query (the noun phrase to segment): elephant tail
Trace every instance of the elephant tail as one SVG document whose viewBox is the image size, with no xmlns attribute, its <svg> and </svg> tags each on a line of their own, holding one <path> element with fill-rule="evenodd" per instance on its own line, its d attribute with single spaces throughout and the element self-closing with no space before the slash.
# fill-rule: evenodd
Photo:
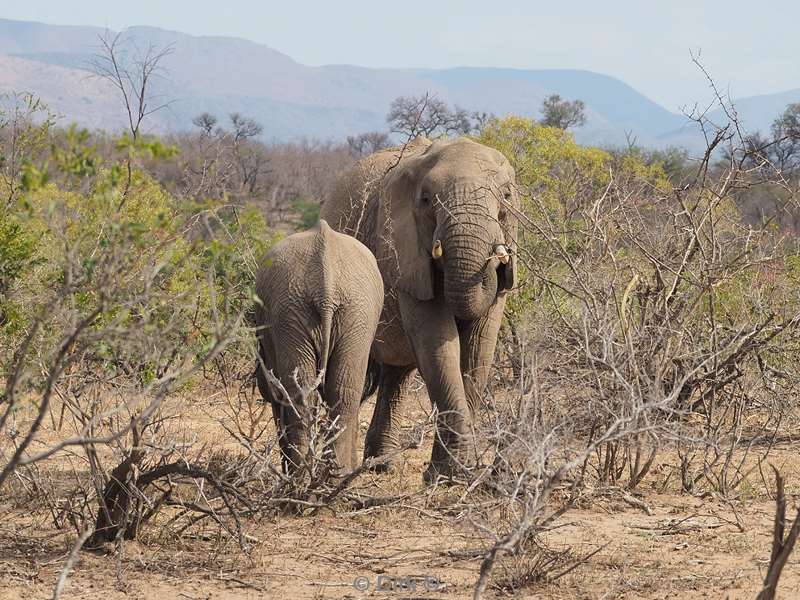
<svg viewBox="0 0 800 600">
<path fill-rule="evenodd" d="M 333 309 L 323 305 L 319 309 L 321 328 L 321 341 L 320 354 L 318 358 L 317 369 L 317 376 L 322 371 L 326 369 L 330 358 L 331 341 L 332 333 Z M 327 373 L 324 373 L 320 383 L 320 389 L 324 384 Z"/>
<path fill-rule="evenodd" d="M 271 401 L 271 393 L 269 389 L 269 384 L 266 376 L 266 372 L 269 368 L 266 353 L 260 337 L 257 340 L 258 348 L 253 383 L 254 387 L 251 391 L 257 386 L 262 397 L 265 402 Z"/>
<path fill-rule="evenodd" d="M 371 356 L 370 355 L 367 369 L 361 401 L 362 403 L 374 394 L 377 390 L 381 380 L 382 372 L 382 365 Z"/>
</svg>

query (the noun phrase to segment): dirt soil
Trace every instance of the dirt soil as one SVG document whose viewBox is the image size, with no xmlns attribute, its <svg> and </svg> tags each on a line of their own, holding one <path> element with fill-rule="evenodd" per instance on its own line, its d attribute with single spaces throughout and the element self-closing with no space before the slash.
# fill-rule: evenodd
<svg viewBox="0 0 800 600">
<path fill-rule="evenodd" d="M 357 486 L 376 496 L 416 490 L 420 493 L 398 505 L 354 512 L 344 505 L 316 516 L 272 517 L 244 523 L 251 542 L 250 555 L 243 554 L 233 540 L 222 536 L 191 534 L 175 541 L 147 531 L 140 542 L 126 542 L 122 556 L 109 552 L 82 552 L 63 590 L 62 599 L 183 599 L 190 600 L 382 598 L 407 599 L 471 598 L 481 561 L 469 551 L 487 547 L 487 541 L 465 513 L 442 511 L 453 490 L 425 491 L 421 475 L 430 451 L 429 443 L 405 453 L 400 471 L 390 474 L 365 474 Z M 754 598 L 760 588 L 770 552 L 774 504 L 758 470 L 742 488 L 741 498 L 729 503 L 713 496 L 697 497 L 681 493 L 665 459 L 638 489 L 635 503 L 619 494 L 596 494 L 562 517 L 541 542 L 550 550 L 579 558 L 601 548 L 587 562 L 553 582 L 523 582 L 533 559 L 528 556 L 505 559 L 497 568 L 486 598 L 588 599 L 617 598 L 635 599 Z M 76 534 L 55 529 L 46 511 L 0 495 L 0 600 L 27 600 L 50 597 Z M 770 462 L 783 470 L 789 492 L 797 492 L 800 479 L 800 442 L 785 442 L 770 455 Z M 221 400 L 211 401 L 188 422 L 198 437 L 215 439 L 215 418 L 223 414 Z M 800 598 L 800 550 L 785 567 L 778 598 Z M 416 590 L 376 591 L 376 584 L 410 576 L 415 577 Z M 408 427 L 424 419 L 426 399 L 420 396 L 405 420 Z M 372 406 L 364 406 L 361 417 L 364 428 Z"/>
</svg>

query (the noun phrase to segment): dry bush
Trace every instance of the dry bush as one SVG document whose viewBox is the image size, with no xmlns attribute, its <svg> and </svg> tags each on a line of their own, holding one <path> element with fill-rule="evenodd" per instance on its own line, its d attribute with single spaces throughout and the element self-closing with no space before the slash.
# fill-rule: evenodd
<svg viewBox="0 0 800 600">
<path fill-rule="evenodd" d="M 714 167 L 715 152 L 722 145 L 741 147 L 744 139 L 731 110 L 731 125 L 716 129 L 700 114 L 696 119 L 708 132 L 709 146 L 690 179 L 674 185 L 660 169 L 625 155 L 592 157 L 578 151 L 531 182 L 518 175 L 526 200 L 519 215 L 518 255 L 528 274 L 520 294 L 512 299 L 499 350 L 500 361 L 494 394 L 483 420 L 483 463 L 462 499 L 474 524 L 490 540 L 474 595 L 480 598 L 495 566 L 510 556 L 524 555 L 538 565 L 546 556 L 531 543 L 581 498 L 612 493 L 639 509 L 650 511 L 645 502 L 631 494 L 648 475 L 658 453 L 687 493 L 714 493 L 730 502 L 768 456 L 774 441 L 796 405 L 798 326 L 800 309 L 793 290 L 796 284 L 794 244 L 775 226 L 750 224 L 740 215 L 733 198 L 764 182 L 763 168 L 756 175 L 740 151 L 730 152 L 728 163 Z M 529 148 L 547 138 L 518 120 L 488 126 L 488 136 L 516 165 L 527 164 Z M 542 180 L 556 172 L 552 185 L 541 187 Z"/>
<path fill-rule="evenodd" d="M 174 161 L 149 164 L 147 169 L 172 192 L 183 197 L 228 199 L 231 203 L 256 205 L 263 213 L 271 226 L 305 229 L 314 224 L 319 213 L 319 206 L 338 174 L 355 160 L 345 145 L 306 140 L 293 143 L 263 143 L 256 138 L 237 136 L 235 131 L 220 127 L 207 132 L 173 135 L 167 140 L 179 150 Z"/>
</svg>

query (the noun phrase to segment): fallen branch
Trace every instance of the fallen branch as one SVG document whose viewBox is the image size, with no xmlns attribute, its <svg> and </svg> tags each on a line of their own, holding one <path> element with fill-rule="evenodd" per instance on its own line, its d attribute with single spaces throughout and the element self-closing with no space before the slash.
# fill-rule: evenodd
<svg viewBox="0 0 800 600">
<path fill-rule="evenodd" d="M 774 524 L 772 549 L 769 566 L 764 581 L 764 586 L 755 600 L 774 600 L 782 571 L 792 551 L 800 533 L 800 510 L 791 527 L 788 534 L 784 539 L 784 534 L 786 523 L 786 500 L 783 477 L 773 465 L 776 482 L 776 510 Z"/>
</svg>

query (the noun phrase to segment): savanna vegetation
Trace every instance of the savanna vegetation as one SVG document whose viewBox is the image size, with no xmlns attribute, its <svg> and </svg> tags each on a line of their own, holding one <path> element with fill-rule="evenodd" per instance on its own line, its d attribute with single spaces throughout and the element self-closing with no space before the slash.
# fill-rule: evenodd
<svg viewBox="0 0 800 600">
<path fill-rule="evenodd" d="M 198 115 L 195 131 L 161 138 L 141 133 L 146 111 L 123 93 L 132 129 L 120 135 L 63 126 L 31 95 L 5 96 L 0 113 L 0 502 L 3 544 L 23 548 L 0 555 L 0 573 L 68 595 L 80 593 L 66 579 L 84 549 L 105 549 L 116 563 L 114 586 L 124 592 L 135 570 L 158 574 L 166 554 L 191 556 L 173 568 L 231 573 L 223 564 L 233 553 L 257 571 L 278 547 L 258 533 L 265 528 L 347 527 L 369 529 L 380 539 L 381 518 L 409 518 L 454 538 L 448 548 L 425 546 L 407 562 L 375 549 L 373 557 L 325 546 L 347 587 L 358 574 L 441 572 L 434 597 L 496 597 L 516 593 L 560 597 L 554 580 L 591 594 L 644 596 L 655 583 L 641 574 L 592 587 L 579 576 L 602 557 L 603 543 L 556 545 L 554 534 L 570 515 L 596 505 L 651 516 L 666 493 L 715 505 L 651 531 L 723 528 L 746 535 L 750 502 L 778 503 L 776 523 L 755 548 L 764 568 L 726 585 L 772 597 L 800 526 L 785 515 L 784 477 L 797 474 L 796 464 L 773 474 L 768 465 L 785 463 L 797 430 L 800 259 L 797 243 L 797 106 L 789 106 L 768 136 L 745 136 L 734 118 L 722 128 L 696 117 L 710 140 L 705 156 L 691 158 L 680 150 L 610 149 L 579 146 L 567 129 L 582 124 L 582 104 L 550 97 L 542 120 L 471 113 L 431 97 L 398 98 L 389 109 L 387 132 L 364 133 L 340 144 L 309 141 L 271 146 L 260 141 L 261 126 L 244 115 Z M 467 135 L 503 153 L 515 168 L 522 201 L 516 250 L 522 281 L 509 300 L 491 382 L 480 410 L 476 468 L 467 481 L 425 489 L 417 469 L 379 476 L 362 467 L 337 482 L 324 478 L 327 434 L 321 409 L 313 413 L 310 470 L 300 479 L 281 473 L 271 415 L 254 390 L 253 282 L 260 258 L 282 235 L 311 226 L 337 174 L 357 158 L 422 133 L 431 136 Z M 32 544 L 58 566 L 52 578 L 29 578 L 6 568 Z M 430 443 L 432 420 L 424 406 L 408 416 L 403 449 L 410 454 Z M 721 580 L 693 580 L 683 589 L 679 575 L 653 566 L 652 576 L 685 591 L 722 589 Z M 241 586 L 270 594 L 274 589 L 247 579 L 247 567 L 235 571 Z M 325 586 L 293 588 L 298 597 L 326 597 Z"/>
</svg>

